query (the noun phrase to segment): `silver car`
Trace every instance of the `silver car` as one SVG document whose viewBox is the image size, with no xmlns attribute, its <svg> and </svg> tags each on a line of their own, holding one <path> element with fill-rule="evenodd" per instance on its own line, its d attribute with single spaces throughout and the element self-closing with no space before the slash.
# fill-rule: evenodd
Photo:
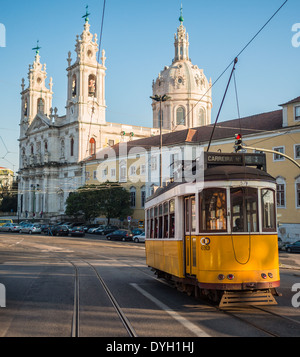
<svg viewBox="0 0 300 357">
<path fill-rule="evenodd" d="M 40 225 L 34 224 L 27 224 L 27 225 L 20 227 L 22 228 L 18 231 L 21 233 L 27 233 L 31 234 L 36 233 L 41 233 L 41 229 Z"/>
<path fill-rule="evenodd" d="M 19 232 L 19 231 L 21 228 L 22 227 L 18 225 L 13 223 L 7 223 L 2 226 L 0 226 L 0 231 L 9 232 Z"/>
</svg>

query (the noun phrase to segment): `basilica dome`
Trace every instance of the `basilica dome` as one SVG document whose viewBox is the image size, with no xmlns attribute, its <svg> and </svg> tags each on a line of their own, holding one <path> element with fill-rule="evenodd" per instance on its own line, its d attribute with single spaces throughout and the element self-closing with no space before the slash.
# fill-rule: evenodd
<svg viewBox="0 0 300 357">
<path fill-rule="evenodd" d="M 183 18 L 181 14 L 180 19 L 180 24 L 174 37 L 175 56 L 170 66 L 165 66 L 153 83 L 153 96 L 161 97 L 166 94 L 169 98 L 167 101 L 160 103 L 157 101 L 152 101 L 153 115 L 153 127 L 160 128 L 160 117 L 162 120 L 162 128 L 173 131 L 193 127 L 210 124 L 212 103 L 211 96 L 211 81 L 208 81 L 203 71 L 197 65 L 193 65 L 189 57 L 189 38 L 183 23 Z M 162 109 L 162 113 L 160 113 L 160 105 Z"/>
</svg>

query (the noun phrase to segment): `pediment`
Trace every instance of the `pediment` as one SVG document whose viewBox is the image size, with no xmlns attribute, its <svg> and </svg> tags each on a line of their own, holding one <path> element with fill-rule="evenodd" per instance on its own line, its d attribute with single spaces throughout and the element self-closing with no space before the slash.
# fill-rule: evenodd
<svg viewBox="0 0 300 357">
<path fill-rule="evenodd" d="M 38 113 L 32 122 L 27 131 L 27 134 L 37 131 L 49 128 L 50 124 L 50 121 L 45 115 Z"/>
</svg>

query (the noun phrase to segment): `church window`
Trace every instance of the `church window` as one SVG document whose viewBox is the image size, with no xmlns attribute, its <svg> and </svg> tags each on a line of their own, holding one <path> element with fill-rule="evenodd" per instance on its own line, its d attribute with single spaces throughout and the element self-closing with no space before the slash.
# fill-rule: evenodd
<svg viewBox="0 0 300 357">
<path fill-rule="evenodd" d="M 33 155 L 34 153 L 34 146 L 35 145 L 31 144 L 30 149 L 31 154 Z"/>
<path fill-rule="evenodd" d="M 96 95 L 96 76 L 94 75 L 89 75 L 88 80 L 88 95 L 91 97 L 95 97 Z"/>
<path fill-rule="evenodd" d="M 200 108 L 198 115 L 198 123 L 197 121 L 196 126 L 201 126 L 205 125 L 205 110 L 202 108 Z"/>
<path fill-rule="evenodd" d="M 46 152 L 48 149 L 48 143 L 46 140 L 44 143 L 44 148 Z"/>
<path fill-rule="evenodd" d="M 94 138 L 91 138 L 89 142 L 89 146 L 90 150 L 89 149 L 89 154 L 92 155 L 96 154 L 96 142 Z"/>
<path fill-rule="evenodd" d="M 130 189 L 130 205 L 131 207 L 135 207 L 136 205 L 136 188 L 132 186 Z"/>
<path fill-rule="evenodd" d="M 24 104 L 24 116 L 26 117 L 28 114 L 28 102 L 26 97 Z"/>
<path fill-rule="evenodd" d="M 176 112 L 176 125 L 185 125 L 185 111 L 184 107 L 179 107 Z"/>
<path fill-rule="evenodd" d="M 75 73 L 72 78 L 72 98 L 76 97 L 77 93 L 77 81 Z"/>
<path fill-rule="evenodd" d="M 70 156 L 74 156 L 74 140 L 75 139 L 71 138 L 70 143 Z"/>
<path fill-rule="evenodd" d="M 163 115 L 163 111 L 159 110 L 158 113 L 158 127 L 160 127 L 160 123 L 161 121 L 161 125 L 163 128 L 164 120 Z"/>
<path fill-rule="evenodd" d="M 44 100 L 41 98 L 39 98 L 37 102 L 37 107 L 38 113 L 40 113 L 44 114 Z"/>
</svg>

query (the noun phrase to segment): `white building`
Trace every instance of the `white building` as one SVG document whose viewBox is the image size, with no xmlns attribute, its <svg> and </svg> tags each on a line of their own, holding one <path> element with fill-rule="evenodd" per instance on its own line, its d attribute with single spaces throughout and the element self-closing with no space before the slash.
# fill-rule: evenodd
<svg viewBox="0 0 300 357">
<path fill-rule="evenodd" d="M 148 137 L 156 131 L 150 128 L 111 123 L 107 123 L 105 117 L 106 108 L 105 101 L 105 75 L 106 71 L 105 62 L 105 51 L 102 50 L 101 64 L 97 60 L 98 49 L 97 36 L 90 33 L 90 24 L 86 21 L 81 36 L 77 36 L 75 49 L 76 53 L 76 61 L 72 63 L 71 52 L 68 53 L 68 77 L 68 89 L 65 115 L 59 117 L 57 108 L 52 109 L 53 82 L 51 77 L 47 88 L 46 81 L 46 65 L 41 64 L 38 45 L 33 65 L 29 66 L 28 78 L 29 84 L 25 90 L 25 82 L 23 78 L 21 97 L 22 102 L 19 145 L 20 153 L 19 178 L 19 200 L 18 204 L 20 217 L 25 218 L 46 218 L 58 216 L 64 214 L 65 208 L 65 202 L 70 192 L 84 184 L 85 180 L 82 161 L 88 157 L 92 157 L 102 148 L 119 142 Z"/>
</svg>

